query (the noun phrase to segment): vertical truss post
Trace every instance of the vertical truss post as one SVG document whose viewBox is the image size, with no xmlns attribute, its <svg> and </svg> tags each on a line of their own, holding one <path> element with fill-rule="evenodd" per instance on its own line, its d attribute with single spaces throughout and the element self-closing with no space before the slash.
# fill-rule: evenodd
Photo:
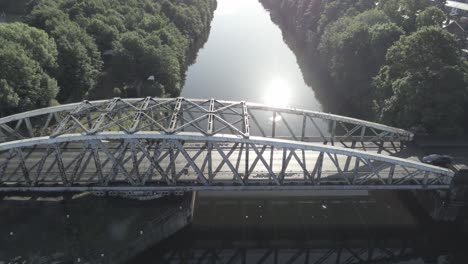
<svg viewBox="0 0 468 264">
<path fill-rule="evenodd" d="M 306 119 L 307 121 L 306 117 L 307 118 L 305 114 L 303 113 L 302 129 L 301 136 L 301 141 L 304 142 L 305 140 L 306 122 L 307 124 Z"/>
<path fill-rule="evenodd" d="M 273 114 L 272 127 L 272 138 L 275 138 L 276 124 L 276 119 L 277 113 L 275 110 Z M 272 147 L 271 145 L 270 152 L 270 167 L 273 168 L 274 149 L 273 145 Z"/>
<path fill-rule="evenodd" d="M 245 175 L 245 179 L 248 179 L 249 177 L 249 170 L 250 166 L 249 161 L 249 144 L 245 144 Z"/>
<path fill-rule="evenodd" d="M 320 152 L 320 153 L 316 161 L 316 163 L 312 172 L 312 179 L 316 178 L 315 179 L 316 184 L 320 184 L 320 182 L 322 171 L 323 160 L 324 156 L 324 152 Z"/>
<path fill-rule="evenodd" d="M 246 101 L 242 101 L 241 103 L 242 109 L 243 125 L 243 129 L 244 137 L 248 138 L 250 136 L 250 132 L 249 117 L 247 106 L 245 102 Z"/>
<path fill-rule="evenodd" d="M 98 147 L 96 143 L 97 142 L 92 141 L 91 143 L 92 153 L 95 165 L 97 174 L 99 179 L 99 182 L 103 185 L 107 185 L 107 181 L 105 180 L 102 168 L 102 164 L 99 155 Z"/>
<path fill-rule="evenodd" d="M 140 123 L 142 115 L 143 115 L 145 110 L 147 109 L 149 104 L 151 100 L 151 97 L 146 97 L 143 102 L 141 106 L 138 109 L 135 115 L 133 120 L 133 124 L 130 131 L 132 133 L 136 132 Z"/>
<path fill-rule="evenodd" d="M 391 184 L 393 183 L 393 179 L 395 168 L 397 166 L 393 165 L 390 168 L 390 170 L 388 176 L 388 180 L 387 184 Z"/>
<path fill-rule="evenodd" d="M 427 187 L 428 183 L 429 171 L 426 171 L 424 174 L 423 183 L 423 187 Z"/>
<path fill-rule="evenodd" d="M 178 97 L 176 101 L 176 104 L 173 111 L 170 122 L 169 127 L 169 133 L 174 133 L 177 127 L 179 111 L 181 110 L 182 104 L 182 103 L 184 99 L 183 97 Z"/>
<path fill-rule="evenodd" d="M 283 148 L 282 155 L 282 160 L 281 169 L 279 177 L 280 184 L 281 183 L 282 185 L 284 180 L 286 168 L 288 164 L 287 159 L 287 149 L 285 148 Z"/>
<path fill-rule="evenodd" d="M 337 121 L 335 120 L 333 120 L 332 123 L 331 132 L 331 136 L 330 140 L 332 145 L 334 145 L 335 140 L 336 130 Z"/>
<path fill-rule="evenodd" d="M 238 150 L 238 154 L 236 164 L 236 170 L 240 172 L 240 164 L 243 153 L 244 147 L 244 145 L 246 144 L 242 143 L 239 152 Z"/>
<path fill-rule="evenodd" d="M 56 144 L 54 144 L 54 146 L 57 163 L 59 169 L 60 175 L 62 179 L 63 184 L 68 186 L 69 184 L 69 182 L 66 176 L 66 172 L 62 157 L 62 152 L 61 154 L 60 147 Z"/>
<path fill-rule="evenodd" d="M 207 133 L 208 135 L 212 135 L 215 128 L 214 127 L 214 121 L 215 105 L 215 101 L 212 97 L 209 102 L 208 120 L 207 129 Z"/>
<path fill-rule="evenodd" d="M 174 143 L 171 141 L 168 142 L 169 148 L 169 167 L 171 175 L 171 179 L 174 183 L 176 180 L 176 175 L 175 156 L 173 147 Z"/>
<path fill-rule="evenodd" d="M 92 113 L 88 112 L 86 113 L 86 117 L 88 128 L 91 128 L 92 124 L 92 121 L 91 114 Z"/>
<path fill-rule="evenodd" d="M 70 179 L 72 185 L 75 179 L 78 175 L 78 172 L 81 166 L 83 160 L 89 147 L 89 143 L 85 143 L 82 149 L 79 154 L 72 172 Z"/>
<path fill-rule="evenodd" d="M 363 142 L 364 140 L 365 135 L 366 131 L 366 126 L 362 126 L 360 137 L 360 141 Z"/>
<path fill-rule="evenodd" d="M 139 167 L 140 163 L 138 161 L 138 154 L 136 150 L 135 145 L 136 144 L 134 140 L 130 140 L 129 144 L 132 158 L 132 162 L 133 168 L 130 174 L 131 177 L 135 172 L 136 178 L 139 182 L 137 183 L 141 183 L 142 181 L 141 175 L 140 174 Z"/>
<path fill-rule="evenodd" d="M 288 150 L 285 148 L 283 148 L 282 166 L 280 176 L 280 183 L 283 184 L 285 176 L 285 172 L 293 155 L 294 153 L 295 155 L 295 150 L 293 149 L 289 149 L 289 155 L 286 155 Z"/>
<path fill-rule="evenodd" d="M 25 118 L 25 121 L 26 127 L 30 136 L 30 137 L 34 137 L 34 135 L 33 128 L 31 123 L 30 118 Z"/>
<path fill-rule="evenodd" d="M 30 185 L 31 183 L 29 172 L 27 168 L 26 163 L 22 150 L 19 148 L 17 148 L 16 151 L 16 153 L 19 159 L 20 163 L 20 167 L 22 171 L 24 178 L 27 184 Z"/>
<path fill-rule="evenodd" d="M 213 143 L 211 142 L 207 142 L 207 155 L 208 171 L 208 176 L 209 182 L 211 185 L 214 175 L 212 169 L 212 155 Z"/>
<path fill-rule="evenodd" d="M 38 181 L 42 171 L 45 164 L 46 160 L 53 151 L 50 147 L 47 147 L 45 154 L 38 163 L 38 167 L 36 171 L 36 175 L 35 178 L 32 183 L 33 186 L 37 184 Z M 0 180 L 1 178 L 1 172 L 0 174 Z"/>
</svg>

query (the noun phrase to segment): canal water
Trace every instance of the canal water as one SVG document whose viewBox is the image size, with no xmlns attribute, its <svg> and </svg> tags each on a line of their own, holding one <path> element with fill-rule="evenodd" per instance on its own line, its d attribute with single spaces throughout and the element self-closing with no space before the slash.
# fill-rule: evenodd
<svg viewBox="0 0 468 264">
<path fill-rule="evenodd" d="M 206 44 L 199 52 L 195 63 L 188 70 L 185 85 L 180 95 L 190 98 L 201 98 L 206 99 L 213 98 L 221 100 L 239 100 L 250 101 L 280 106 L 288 106 L 318 111 L 322 110 L 322 106 L 315 96 L 313 89 L 306 84 L 293 52 L 288 47 L 283 40 L 281 30 L 271 21 L 269 12 L 256 0 L 218 0 L 218 6 L 212 22 L 210 35 Z"/>
</svg>

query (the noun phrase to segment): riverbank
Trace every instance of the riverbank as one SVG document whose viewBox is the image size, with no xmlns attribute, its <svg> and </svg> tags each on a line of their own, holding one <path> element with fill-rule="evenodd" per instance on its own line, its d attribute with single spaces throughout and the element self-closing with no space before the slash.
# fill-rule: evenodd
<svg viewBox="0 0 468 264">
<path fill-rule="evenodd" d="M 269 10 L 273 21 L 281 28 L 285 40 L 294 52 L 300 65 L 306 81 L 320 83 L 311 85 L 319 96 L 339 98 L 341 106 L 333 111 L 343 115 L 360 118 L 433 135 L 461 135 L 467 133 L 468 128 L 463 121 L 468 115 L 467 99 L 468 91 L 464 75 L 468 73 L 465 60 L 461 55 L 455 37 L 441 26 L 445 16 L 442 11 L 426 2 L 410 1 L 399 8 L 379 1 L 349 1 L 345 2 L 335 1 L 305 0 L 280 1 L 260 0 L 264 7 Z"/>
</svg>

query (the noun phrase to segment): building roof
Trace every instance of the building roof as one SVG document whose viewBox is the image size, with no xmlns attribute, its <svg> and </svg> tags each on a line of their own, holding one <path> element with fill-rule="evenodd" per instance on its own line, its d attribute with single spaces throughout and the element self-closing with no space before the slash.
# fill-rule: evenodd
<svg viewBox="0 0 468 264">
<path fill-rule="evenodd" d="M 461 32 L 465 32 L 465 31 L 461 25 L 455 21 L 452 21 L 447 25 L 443 27 L 450 32 L 454 33 L 454 32 L 458 31 Z"/>
<path fill-rule="evenodd" d="M 454 1 L 447 0 L 446 2 L 446 6 L 449 7 L 458 9 L 466 11 L 468 11 L 468 4 L 466 3 L 465 3 Z"/>
</svg>

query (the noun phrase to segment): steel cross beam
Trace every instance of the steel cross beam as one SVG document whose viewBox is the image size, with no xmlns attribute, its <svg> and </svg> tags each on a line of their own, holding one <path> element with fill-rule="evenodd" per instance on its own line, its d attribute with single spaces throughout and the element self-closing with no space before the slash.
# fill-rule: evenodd
<svg viewBox="0 0 468 264">
<path fill-rule="evenodd" d="M 325 113 L 293 108 L 284 108 L 268 106 L 254 103 L 223 101 L 212 99 L 207 100 L 191 99 L 182 97 L 176 98 L 152 98 L 148 97 L 140 99 L 127 99 L 115 98 L 110 100 L 90 101 L 41 109 L 1 118 L 0 123 L 0 142 L 43 136 L 50 136 L 54 137 L 66 134 L 79 133 L 88 135 L 112 131 L 121 131 L 130 134 L 147 131 L 157 131 L 169 134 L 175 134 L 183 132 L 197 132 L 203 135 L 232 134 L 247 138 L 251 136 L 259 136 L 310 142 L 321 142 L 327 144 L 341 143 L 346 147 L 356 147 L 356 142 L 365 143 L 374 143 L 380 147 L 385 142 L 399 142 L 412 141 L 413 133 L 404 130 L 362 120 Z"/>
<path fill-rule="evenodd" d="M 258 137 L 245 138 L 233 135 L 206 136 L 191 132 L 168 134 L 161 132 L 139 132 L 132 134 L 121 132 L 104 132 L 92 135 L 70 134 L 54 137 L 44 137 L 1 143 L 0 148 L 1 173 L 0 178 L 0 191 L 75 191 L 98 190 L 141 190 L 166 191 L 213 190 L 244 190 L 355 189 L 448 189 L 454 174 L 449 170 L 413 161 L 355 150 L 313 143 Z M 51 155 L 50 148 L 56 154 Z M 271 157 L 275 162 L 268 162 Z"/>
<path fill-rule="evenodd" d="M 341 264 L 376 263 L 399 263 L 416 258 L 415 250 L 411 248 L 406 248 L 404 244 L 396 246 L 375 245 L 363 246 L 357 246 L 350 243 L 348 244 L 342 243 L 328 248 L 313 248 L 309 247 L 287 248 L 277 248 L 271 247 L 259 248 L 236 248 L 224 246 L 209 249 L 199 248 L 164 248 L 158 260 L 163 263 L 212 263 L 240 264 L 249 263 L 264 264 L 269 263 L 273 264 L 288 263 L 306 264 L 329 263 Z"/>
</svg>

